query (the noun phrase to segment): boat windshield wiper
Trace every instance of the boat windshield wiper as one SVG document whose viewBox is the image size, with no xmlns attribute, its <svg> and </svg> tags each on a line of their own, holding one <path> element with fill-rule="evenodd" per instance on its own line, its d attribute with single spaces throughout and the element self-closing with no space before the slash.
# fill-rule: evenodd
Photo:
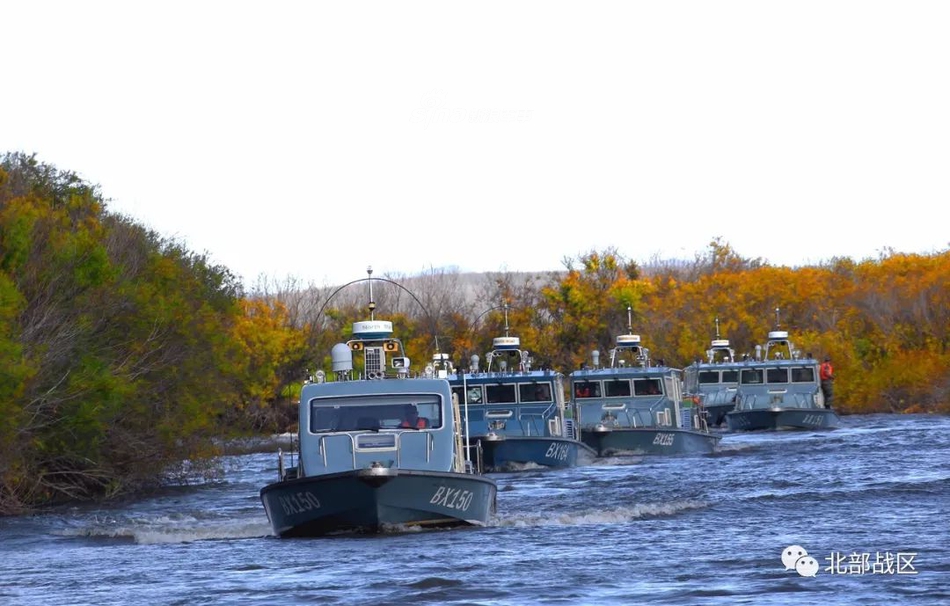
<svg viewBox="0 0 950 606">
<path fill-rule="evenodd" d="M 371 417 L 362 417 L 356 420 L 354 431 L 368 431 L 379 432 L 380 428 L 380 423 L 378 419 Z"/>
</svg>

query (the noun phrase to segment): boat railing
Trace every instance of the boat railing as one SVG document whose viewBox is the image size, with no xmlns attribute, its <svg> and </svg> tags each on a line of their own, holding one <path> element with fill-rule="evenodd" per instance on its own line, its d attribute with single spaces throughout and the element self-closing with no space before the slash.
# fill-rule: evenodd
<svg viewBox="0 0 950 606">
<path fill-rule="evenodd" d="M 736 410 L 750 410 L 755 408 L 756 401 L 757 399 L 755 394 L 740 394 L 737 399 L 737 403 Z"/>
<path fill-rule="evenodd" d="M 576 441 L 581 439 L 578 433 L 578 426 L 573 418 L 564 418 L 564 436 Z"/>
<path fill-rule="evenodd" d="M 639 403 L 635 406 L 613 404 L 604 409 L 606 414 L 602 416 L 600 422 L 605 423 L 620 421 L 619 426 L 632 428 L 662 426 L 658 419 L 658 414 L 666 414 L 665 409 L 669 408 L 667 400 L 662 397 L 648 404 Z M 663 425 L 672 425 L 671 420 Z"/>
<path fill-rule="evenodd" d="M 280 480 L 289 479 L 293 479 L 289 476 L 297 477 L 299 473 L 298 463 L 295 460 L 297 453 L 298 444 L 294 439 L 295 434 L 290 433 L 290 449 L 285 453 L 282 448 L 278 448 L 278 477 Z M 285 455 L 289 456 L 290 461 L 288 466 L 285 463 Z"/>
<path fill-rule="evenodd" d="M 705 413 L 700 415 L 694 415 L 693 417 L 695 425 L 695 429 L 704 432 L 708 433 L 709 431 L 707 416 Z"/>
<path fill-rule="evenodd" d="M 329 458 L 326 442 L 329 438 L 335 438 L 341 436 L 347 436 L 350 442 L 350 451 L 352 458 L 352 468 L 356 469 L 356 443 L 353 435 L 348 433 L 335 433 L 333 434 L 320 435 L 318 442 L 318 452 L 322 457 L 324 468 L 328 468 L 329 466 L 328 458 Z"/>
<path fill-rule="evenodd" d="M 672 402 L 662 397 L 649 404 L 649 412 L 651 421 L 650 426 L 661 426 L 659 415 L 662 413 L 664 421 L 661 425 L 666 425 L 670 426 L 674 425 L 674 420 L 671 415 L 673 406 Z"/>
<path fill-rule="evenodd" d="M 483 458 L 483 448 L 480 440 L 476 440 L 474 444 L 467 446 L 466 466 L 466 471 L 469 473 L 482 474 L 484 469 Z"/>
<path fill-rule="evenodd" d="M 425 440 L 425 457 L 426 463 L 430 463 L 434 440 L 432 432 L 403 431 L 396 434 L 395 447 L 396 458 L 395 465 L 398 469 L 402 466 L 401 456 L 402 452 L 402 441 L 405 436 L 408 439 L 419 439 L 415 436 L 423 435 Z M 355 435 L 347 432 L 348 433 L 336 433 L 321 435 L 318 441 L 318 452 L 322 457 L 324 469 L 329 466 L 329 456 L 325 441 L 329 438 L 333 438 L 345 436 L 349 439 L 350 445 L 349 452 L 350 450 L 351 465 L 353 469 L 357 469 L 357 447 Z M 283 462 L 282 457 L 279 461 L 279 465 L 283 468 Z"/>
<path fill-rule="evenodd" d="M 635 428 L 647 425 L 649 424 L 643 421 L 641 414 L 643 412 L 639 409 L 635 409 L 631 410 L 625 410 L 624 415 L 627 419 L 628 426 Z"/>
<path fill-rule="evenodd" d="M 815 392 L 794 392 L 793 395 L 795 407 L 804 408 L 817 408 L 818 404 Z"/>
<path fill-rule="evenodd" d="M 284 453 L 282 449 L 278 449 L 278 481 L 283 481 L 285 478 L 285 474 Z"/>
<path fill-rule="evenodd" d="M 707 414 L 703 405 L 700 405 L 694 407 L 686 408 L 681 411 L 682 416 L 681 423 L 681 428 L 700 431 L 704 432 L 708 432 Z"/>
<path fill-rule="evenodd" d="M 522 432 L 522 435 L 527 436 L 544 436 L 545 416 L 542 412 L 542 414 L 522 414 L 519 419 Z"/>
<path fill-rule="evenodd" d="M 788 391 L 789 390 L 769 390 L 766 394 L 747 393 L 740 396 L 737 403 L 737 410 L 749 410 L 761 408 L 770 408 L 777 405 L 787 408 L 817 408 L 818 405 L 815 392 Z M 763 399 L 758 399 L 761 394 Z"/>
<path fill-rule="evenodd" d="M 646 427 L 655 425 L 654 416 L 654 405 L 651 405 L 649 409 L 636 408 L 632 409 L 628 409 L 624 411 L 625 415 L 628 420 L 628 426 L 635 428 L 640 427 Z M 643 417 L 644 414 L 648 415 L 649 420 L 645 421 Z"/>
<path fill-rule="evenodd" d="M 420 434 L 419 432 L 411 431 L 397 434 L 396 445 L 396 466 L 401 468 L 402 464 L 401 456 L 402 454 L 402 443 L 403 439 L 412 440 L 416 440 Z M 434 438 L 432 432 L 421 432 L 421 435 L 424 435 L 425 445 L 425 461 L 427 464 L 431 462 L 431 456 L 434 446 Z"/>
<path fill-rule="evenodd" d="M 714 391 L 704 392 L 703 395 L 703 403 L 708 406 L 711 405 L 717 405 L 729 403 L 735 400 L 736 392 L 736 387 L 725 387 Z"/>
</svg>

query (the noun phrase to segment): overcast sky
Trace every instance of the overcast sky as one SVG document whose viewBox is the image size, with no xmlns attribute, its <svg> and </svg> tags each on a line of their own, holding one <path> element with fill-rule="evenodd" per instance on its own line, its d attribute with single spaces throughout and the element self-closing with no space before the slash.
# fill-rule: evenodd
<svg viewBox="0 0 950 606">
<path fill-rule="evenodd" d="M 801 1 L 499 2 L 63 2 L 5 0 L 1 9 L 0 151 L 24 151 L 99 185 L 113 212 L 123 213 L 229 268 L 251 285 L 261 276 L 333 285 L 364 277 L 366 268 L 409 275 L 444 266 L 470 272 L 562 270 L 562 259 L 613 246 L 628 259 L 692 258 L 718 236 L 744 257 L 761 257 L 776 265 L 802 265 L 841 256 L 875 259 L 883 250 L 929 253 L 948 249 L 950 234 L 950 2 Z"/>
</svg>

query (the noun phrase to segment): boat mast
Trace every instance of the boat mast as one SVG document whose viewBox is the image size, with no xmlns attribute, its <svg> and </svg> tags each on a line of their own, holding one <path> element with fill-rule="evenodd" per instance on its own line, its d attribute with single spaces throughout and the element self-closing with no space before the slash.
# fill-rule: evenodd
<svg viewBox="0 0 950 606">
<path fill-rule="evenodd" d="M 504 316 L 505 326 L 505 337 L 511 336 L 509 334 L 509 327 L 508 312 L 509 306 L 506 300 L 503 303 Z"/>
<path fill-rule="evenodd" d="M 372 275 L 373 271 L 371 266 L 367 266 L 367 270 L 369 286 L 369 302 L 368 307 L 370 314 L 370 319 L 371 321 L 375 320 L 374 313 L 376 306 L 373 296 L 373 286 Z"/>
</svg>

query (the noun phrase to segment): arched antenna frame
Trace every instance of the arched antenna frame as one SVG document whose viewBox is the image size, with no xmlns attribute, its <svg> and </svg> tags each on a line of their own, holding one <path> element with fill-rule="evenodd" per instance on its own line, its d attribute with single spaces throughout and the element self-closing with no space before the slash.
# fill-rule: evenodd
<svg viewBox="0 0 950 606">
<path fill-rule="evenodd" d="M 323 315 L 326 308 L 335 295 L 344 289 L 352 285 L 364 282 L 370 282 L 370 297 L 372 300 L 372 281 L 377 280 L 391 284 L 399 288 L 408 294 L 420 307 L 423 311 L 428 321 L 434 339 L 436 351 L 441 351 L 438 342 L 438 337 L 434 321 L 429 311 L 423 303 L 418 299 L 414 293 L 398 282 L 384 278 L 376 277 L 372 277 L 372 268 L 367 270 L 370 276 L 366 278 L 357 279 L 342 285 L 332 292 L 327 298 L 316 315 L 318 319 Z M 372 309 L 370 310 L 371 314 L 375 311 L 375 302 L 371 300 Z"/>
</svg>

